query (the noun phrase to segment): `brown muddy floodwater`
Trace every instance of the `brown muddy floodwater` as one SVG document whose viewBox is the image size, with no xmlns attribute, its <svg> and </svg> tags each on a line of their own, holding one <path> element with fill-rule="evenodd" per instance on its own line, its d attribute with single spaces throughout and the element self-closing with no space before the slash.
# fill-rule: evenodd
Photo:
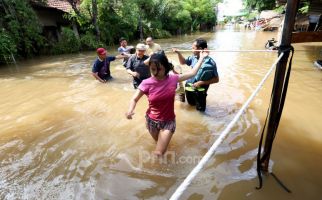
<svg viewBox="0 0 322 200">
<path fill-rule="evenodd" d="M 189 173 L 242 106 L 277 57 L 276 53 L 262 52 L 252 53 L 230 52 L 210 54 L 217 62 L 220 79 L 220 83 L 210 86 L 206 114 L 200 114 L 186 104 L 176 101 L 177 129 L 169 147 L 169 152 L 162 162 L 151 157 L 150 153 L 154 148 L 155 144 L 145 128 L 144 117 L 148 102 L 144 97 L 139 103 L 133 120 L 129 121 L 124 116 L 130 99 L 134 92 L 131 83 L 131 79 L 119 61 L 113 62 L 111 68 L 114 80 L 104 85 L 95 81 L 91 75 L 91 65 L 95 58 L 95 52 L 70 55 L 43 57 L 0 68 L 0 199 L 109 199 L 113 200 L 142 199 L 168 199 L 185 177 Z M 271 175 L 264 179 L 264 187 L 260 190 L 255 189 L 258 183 L 256 172 L 256 158 L 259 136 L 267 110 L 273 79 L 273 75 L 219 148 L 216 154 L 184 193 L 181 199 L 189 200 L 238 199 L 279 199 L 283 200 L 304 199 L 322 199 L 322 71 L 313 67 L 313 61 L 320 57 L 321 43 L 311 43 L 294 45 L 296 50 L 285 107 L 271 157 L 271 169 L 293 193 L 284 192 Z M 208 40 L 209 48 L 228 50 L 264 49 L 265 42 L 272 37 L 276 37 L 276 33 L 222 30 L 216 32 L 155 41 L 165 49 L 175 47 L 189 50 L 193 39 L 201 35 Z M 167 54 L 174 63 L 178 63 L 177 57 L 171 53 Z M 115 46 L 109 52 L 115 55 Z"/>
</svg>

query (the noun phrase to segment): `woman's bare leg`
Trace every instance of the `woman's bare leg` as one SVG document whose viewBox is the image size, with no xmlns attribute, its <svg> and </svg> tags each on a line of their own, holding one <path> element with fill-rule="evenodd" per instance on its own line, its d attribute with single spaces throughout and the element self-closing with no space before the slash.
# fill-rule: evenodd
<svg viewBox="0 0 322 200">
<path fill-rule="evenodd" d="M 154 154 L 160 156 L 164 154 L 166 152 L 168 145 L 169 144 L 173 134 L 170 130 L 160 130 L 159 135 L 158 133 L 158 138 L 156 148 L 154 152 Z"/>
<path fill-rule="evenodd" d="M 149 132 L 152 137 L 155 141 L 156 143 L 158 141 L 159 131 L 152 131 L 154 132 Z"/>
<path fill-rule="evenodd" d="M 148 130 L 150 134 L 155 141 L 156 143 L 158 140 L 158 136 L 160 131 L 157 129 L 152 128 L 150 129 L 147 120 L 146 123 L 146 127 Z"/>
</svg>

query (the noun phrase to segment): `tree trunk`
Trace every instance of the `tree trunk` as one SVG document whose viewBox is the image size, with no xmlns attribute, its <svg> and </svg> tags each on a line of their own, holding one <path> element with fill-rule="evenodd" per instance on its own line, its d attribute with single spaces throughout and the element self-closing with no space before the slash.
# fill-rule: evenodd
<svg viewBox="0 0 322 200">
<path fill-rule="evenodd" d="M 95 33 L 97 42 L 99 42 L 100 38 L 100 32 L 97 22 L 98 11 L 97 6 L 97 0 L 92 0 L 92 22 L 95 28 Z"/>
<path fill-rule="evenodd" d="M 143 33 L 142 20 L 141 13 L 143 12 L 140 12 L 139 15 L 139 26 L 140 38 L 140 42 L 141 42 L 145 41 L 143 39 Z"/>
</svg>

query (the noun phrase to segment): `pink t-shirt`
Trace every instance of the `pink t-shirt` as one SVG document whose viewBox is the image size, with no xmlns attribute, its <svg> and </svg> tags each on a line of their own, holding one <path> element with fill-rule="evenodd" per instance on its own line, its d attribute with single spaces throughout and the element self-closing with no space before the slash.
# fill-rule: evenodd
<svg viewBox="0 0 322 200">
<path fill-rule="evenodd" d="M 174 120 L 175 118 L 174 108 L 175 92 L 177 85 L 179 77 L 178 75 L 168 75 L 165 79 L 159 80 L 153 77 L 143 80 L 141 84 L 139 85 L 139 89 L 146 95 L 147 95 L 149 103 L 149 107 L 147 111 L 147 115 L 152 119 L 161 121 L 165 121 Z"/>
</svg>

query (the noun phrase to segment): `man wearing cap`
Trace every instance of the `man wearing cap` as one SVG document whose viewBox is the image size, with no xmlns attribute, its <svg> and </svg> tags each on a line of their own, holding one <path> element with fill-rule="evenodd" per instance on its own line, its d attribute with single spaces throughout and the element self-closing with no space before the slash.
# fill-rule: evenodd
<svg viewBox="0 0 322 200">
<path fill-rule="evenodd" d="M 144 44 L 140 43 L 136 45 L 136 53 L 130 57 L 126 64 L 126 68 L 128 73 L 133 77 L 133 85 L 135 89 L 138 87 L 143 80 L 150 77 L 151 76 L 150 73 L 149 67 L 144 64 L 144 61 L 149 58 L 147 57 L 149 56 L 145 55 L 146 47 Z"/>
<path fill-rule="evenodd" d="M 112 78 L 111 74 L 110 73 L 110 62 L 114 61 L 116 59 L 120 59 L 125 57 L 121 55 L 113 56 L 107 56 L 107 51 L 103 48 L 98 48 L 96 51 L 98 56 L 93 65 L 92 71 L 92 75 L 99 81 L 103 83 L 105 83 Z"/>
</svg>

